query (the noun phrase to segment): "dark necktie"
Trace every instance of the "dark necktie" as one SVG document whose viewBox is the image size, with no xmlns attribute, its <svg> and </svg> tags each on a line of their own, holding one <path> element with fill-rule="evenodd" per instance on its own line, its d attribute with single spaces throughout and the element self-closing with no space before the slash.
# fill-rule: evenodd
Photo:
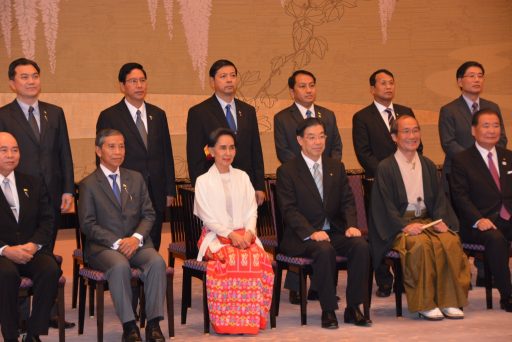
<svg viewBox="0 0 512 342">
<path fill-rule="evenodd" d="M 479 104 L 476 102 L 474 102 L 471 107 L 471 113 L 474 114 L 479 110 Z"/>
<path fill-rule="evenodd" d="M 395 119 L 393 115 L 392 110 L 390 108 L 386 108 L 384 111 L 387 113 L 388 117 L 388 123 L 391 130 L 392 125 L 395 120 Z"/>
<path fill-rule="evenodd" d="M 232 131 L 236 133 L 237 131 L 237 127 L 233 116 L 231 112 L 231 105 L 229 104 L 227 104 L 225 108 L 226 110 L 226 119 L 229 127 Z"/>
<path fill-rule="evenodd" d="M 306 112 L 306 118 L 311 118 L 312 116 L 312 112 L 308 109 Z"/>
<path fill-rule="evenodd" d="M 8 178 L 4 178 L 3 182 L 4 184 L 4 195 L 16 219 L 18 222 L 18 213 L 15 204 L 14 199 L 10 185 L 10 182 Z"/>
<path fill-rule="evenodd" d="M 496 167 L 492 158 L 493 155 L 491 151 L 488 154 L 488 167 L 491 174 L 497 187 L 501 192 L 501 186 L 499 176 Z M 502 205 L 500 211 L 500 217 L 504 219 L 505 220 L 509 220 L 511 216 L 510 212 L 507 209 L 504 205 Z"/>
<path fill-rule="evenodd" d="M 118 174 L 112 174 L 108 176 L 113 180 L 112 188 L 114 195 L 116 198 L 119 204 L 121 204 L 121 200 L 120 189 L 116 181 L 117 175 Z"/>
<path fill-rule="evenodd" d="M 28 121 L 34 133 L 34 134 L 38 141 L 39 141 L 40 137 L 40 131 L 36 120 L 33 113 L 34 113 L 34 107 L 30 106 L 28 110 Z"/>
<path fill-rule="evenodd" d="M 138 110 L 136 112 L 136 126 L 140 134 L 144 144 L 147 149 L 147 133 L 143 122 L 141 118 L 141 112 L 142 111 Z"/>
</svg>

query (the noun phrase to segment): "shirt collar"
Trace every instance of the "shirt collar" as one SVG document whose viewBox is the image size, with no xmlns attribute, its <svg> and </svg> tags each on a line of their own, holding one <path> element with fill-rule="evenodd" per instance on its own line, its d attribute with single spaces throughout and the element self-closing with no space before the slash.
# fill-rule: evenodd
<svg viewBox="0 0 512 342">
<path fill-rule="evenodd" d="M 476 102 L 478 105 L 478 109 L 480 109 L 480 102 L 479 104 L 480 98 L 478 97 L 476 101 L 474 101 L 473 101 L 464 95 L 462 95 L 463 98 L 471 112 L 472 108 L 472 106 L 474 102 Z"/>
<path fill-rule="evenodd" d="M 311 159 L 308 157 L 301 151 L 302 156 L 304 159 L 309 169 L 312 170 L 315 163 L 319 164 L 320 168 L 321 171 L 322 169 L 322 159 L 321 155 L 320 158 L 316 162 Z"/>
<path fill-rule="evenodd" d="M 307 110 L 309 110 L 311 111 L 313 116 L 316 117 L 317 117 L 317 115 L 315 111 L 314 104 L 312 104 L 310 108 L 307 108 L 296 102 L 295 103 L 295 104 L 304 118 L 308 117 L 306 115 Z"/>
<path fill-rule="evenodd" d="M 33 107 L 34 109 L 34 114 L 39 114 L 38 100 L 37 100 L 32 104 L 30 105 L 23 102 L 20 99 L 16 98 L 16 100 L 19 105 L 24 113 L 28 115 L 29 107 Z"/>
<path fill-rule="evenodd" d="M 15 184 L 15 178 L 14 171 L 10 171 L 12 172 L 6 177 L 0 174 L 0 184 L 2 184 L 5 178 L 9 179 L 10 183 L 11 184 Z"/>
<path fill-rule="evenodd" d="M 395 158 L 401 162 L 409 164 L 412 163 L 416 162 L 416 164 L 419 160 L 418 154 L 417 150 L 411 162 L 405 156 L 400 150 L 401 149 L 397 149 L 397 150 L 394 155 L 395 155 Z"/>
<path fill-rule="evenodd" d="M 114 173 L 102 164 L 100 163 L 99 165 L 101 169 L 107 178 L 108 179 L 109 179 L 109 175 L 114 174 L 118 175 L 119 178 L 120 176 L 120 170 L 118 167 L 117 169 Z"/>
<path fill-rule="evenodd" d="M 235 111 L 236 105 L 235 107 L 235 102 L 234 97 L 232 101 L 228 103 L 215 94 L 215 95 L 221 106 L 224 112 L 225 112 L 225 108 L 227 104 L 230 104 L 231 106 L 231 112 L 233 113 Z"/>
<path fill-rule="evenodd" d="M 477 149 L 484 159 L 486 162 L 488 158 L 488 153 L 491 152 L 493 156 L 493 158 L 497 159 L 497 154 L 495 146 L 490 150 L 488 150 L 484 148 L 475 141 L 475 145 Z"/>
<path fill-rule="evenodd" d="M 387 107 L 381 104 L 374 100 L 374 103 L 378 110 L 381 114 L 385 111 L 383 110 L 389 109 L 387 108 L 392 109 L 391 110 L 394 115 L 393 103 L 390 103 L 389 107 Z"/>
<path fill-rule="evenodd" d="M 136 114 L 137 110 L 140 110 L 141 112 L 141 118 L 144 118 L 146 115 L 146 110 L 145 103 L 144 101 L 140 108 L 138 108 L 129 103 L 125 97 L 124 101 L 133 119 L 136 120 Z"/>
</svg>

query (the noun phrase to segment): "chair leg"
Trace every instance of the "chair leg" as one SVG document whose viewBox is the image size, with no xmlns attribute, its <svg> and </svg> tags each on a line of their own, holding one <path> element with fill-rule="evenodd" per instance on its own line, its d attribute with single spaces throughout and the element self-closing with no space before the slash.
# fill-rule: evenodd
<svg viewBox="0 0 512 342">
<path fill-rule="evenodd" d="M 273 300 L 275 297 L 275 317 L 279 316 L 280 298 L 281 291 L 282 275 L 282 270 L 283 270 L 282 266 L 278 261 L 277 264 L 277 271 L 275 272 L 274 287 Z"/>
<path fill-rule="evenodd" d="M 299 276 L 300 280 L 299 285 L 299 292 L 301 303 L 300 303 L 301 325 L 307 325 L 307 295 L 306 291 L 307 287 L 306 282 L 306 274 L 304 273 L 304 269 L 301 267 L 299 271 Z"/>
<path fill-rule="evenodd" d="M 187 268 L 183 267 L 183 272 L 182 293 L 182 297 L 181 318 L 181 324 L 186 324 L 186 320 L 188 307 L 189 299 L 191 296 L 191 276 L 190 272 Z"/>
<path fill-rule="evenodd" d="M 144 285 L 142 281 L 138 282 L 140 283 L 139 290 L 140 288 L 140 294 L 139 298 L 140 298 L 139 302 L 140 310 L 140 327 L 143 328 L 145 327 L 146 319 L 145 302 L 145 298 Z"/>
<path fill-rule="evenodd" d="M 484 271 L 485 292 L 486 296 L 486 305 L 487 309 L 491 309 L 493 308 L 492 297 L 492 276 L 489 264 L 487 258 L 486 259 L 483 255 Z"/>
<path fill-rule="evenodd" d="M 209 313 L 207 299 L 206 277 L 206 272 L 205 272 L 202 279 L 203 283 L 203 306 L 204 326 L 204 334 L 209 334 L 209 325 L 210 327 Z"/>
<path fill-rule="evenodd" d="M 97 316 L 97 340 L 98 342 L 102 342 L 103 340 L 104 315 L 104 289 L 105 283 L 102 281 L 98 281 L 96 287 L 97 292 L 96 296 L 96 300 L 97 306 L 96 304 Z"/>
<path fill-rule="evenodd" d="M 95 299 L 94 301 L 95 295 L 95 286 L 89 286 L 89 315 L 92 319 L 94 317 L 95 313 Z"/>
<path fill-rule="evenodd" d="M 85 281 L 83 277 L 79 277 L 79 295 L 78 316 L 78 334 L 82 336 L 84 328 L 85 308 L 85 304 L 86 300 L 87 289 L 85 285 Z"/>
<path fill-rule="evenodd" d="M 394 259 L 393 261 L 395 277 L 394 283 L 393 287 L 394 287 L 396 307 L 396 316 L 398 317 L 402 317 L 402 304 L 403 282 L 403 277 L 402 268 L 400 263 L 400 259 Z"/>
<path fill-rule="evenodd" d="M 64 284 L 59 284 L 58 291 L 57 299 L 58 301 L 57 305 L 58 315 L 58 322 L 59 338 L 59 342 L 64 342 L 65 340 L 65 315 L 64 294 Z"/>
<path fill-rule="evenodd" d="M 79 266 L 79 265 L 78 261 L 74 258 L 73 259 L 73 269 L 72 290 L 72 308 L 75 309 L 77 305 L 78 289 Z"/>
<path fill-rule="evenodd" d="M 175 268 L 174 267 L 175 263 L 175 259 L 173 254 L 169 252 L 168 261 L 168 263 L 169 267 Z"/>
<path fill-rule="evenodd" d="M 174 329 L 174 310 L 173 287 L 173 274 L 169 273 L 167 276 L 166 297 L 167 307 L 168 324 L 169 338 L 173 338 L 175 334 Z"/>
</svg>

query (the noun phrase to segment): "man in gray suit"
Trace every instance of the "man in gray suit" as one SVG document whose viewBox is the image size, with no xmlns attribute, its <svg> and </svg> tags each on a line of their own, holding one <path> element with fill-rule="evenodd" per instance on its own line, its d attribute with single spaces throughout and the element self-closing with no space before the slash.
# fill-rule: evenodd
<svg viewBox="0 0 512 342">
<path fill-rule="evenodd" d="M 457 83 L 461 91 L 461 96 L 440 108 L 440 112 L 438 125 L 441 144 L 445 154 L 445 159 L 443 167 L 443 181 L 445 183 L 450 172 L 452 159 L 454 155 L 467 149 L 474 145 L 475 140 L 471 132 L 472 115 L 481 109 L 489 109 L 498 114 L 501 127 L 501 134 L 497 146 L 506 148 L 507 140 L 503 121 L 499 106 L 495 103 L 481 98 L 480 95 L 483 90 L 485 70 L 482 64 L 474 61 L 467 61 L 457 69 L 456 74 Z"/>
<path fill-rule="evenodd" d="M 131 267 L 141 268 L 146 300 L 146 313 L 149 321 L 145 331 L 147 341 L 165 341 L 158 322 L 163 319 L 163 309 L 165 286 L 165 262 L 155 249 L 149 236 L 155 217 L 155 213 L 143 178 L 140 173 L 119 167 L 124 162 L 125 150 L 124 136 L 118 131 L 111 129 L 103 129 L 96 134 L 96 153 L 100 161 L 98 168 L 80 183 L 80 193 L 79 217 L 82 230 L 86 237 L 85 258 L 93 268 L 105 272 L 116 312 L 123 325 L 123 334 L 122 341 L 142 341 L 139 330 L 136 325 L 132 305 L 132 293 L 130 285 Z"/>
<path fill-rule="evenodd" d="M 445 154 L 445 160 L 443 166 L 443 175 L 442 179 L 445 190 L 448 194 L 449 190 L 448 181 L 453 158 L 456 154 L 465 150 L 473 146 L 475 142 L 475 138 L 472 134 L 471 125 L 473 114 L 482 109 L 488 109 L 498 114 L 501 129 L 500 138 L 497 144 L 498 147 L 506 148 L 507 140 L 503 121 L 499 106 L 495 103 L 481 98 L 480 95 L 483 90 L 485 71 L 483 65 L 475 61 L 467 61 L 460 66 L 456 72 L 457 83 L 461 91 L 461 96 L 444 106 L 440 110 L 439 121 L 438 125 L 441 144 Z M 478 270 L 476 286 L 483 286 L 484 282 L 483 266 L 479 260 L 474 260 Z"/>
</svg>

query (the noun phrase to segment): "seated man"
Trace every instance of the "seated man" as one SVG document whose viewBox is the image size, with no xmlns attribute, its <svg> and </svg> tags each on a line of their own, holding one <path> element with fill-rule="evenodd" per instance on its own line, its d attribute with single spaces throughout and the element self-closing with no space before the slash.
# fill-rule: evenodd
<svg viewBox="0 0 512 342">
<path fill-rule="evenodd" d="M 52 235 L 54 220 L 53 211 L 49 201 L 49 195 L 45 187 L 39 180 L 27 175 L 14 171 L 20 161 L 20 153 L 18 145 L 14 137 L 10 133 L 0 132 L 0 204 L 0 262 L 0 323 L 4 341 L 18 341 L 18 295 L 21 276 L 28 277 L 34 281 L 33 292 L 33 304 L 32 313 L 28 321 L 27 334 L 23 341 L 40 341 L 39 335 L 47 335 L 51 308 L 57 293 L 58 281 L 61 271 L 51 251 Z"/>
<path fill-rule="evenodd" d="M 473 115 L 472 120 L 472 134 L 476 141 L 474 145 L 468 149 L 454 156 L 450 177 L 450 186 L 455 206 L 462 224 L 461 235 L 462 240 L 466 242 L 476 242 L 485 246 L 485 256 L 489 263 L 494 283 L 500 293 L 501 298 L 500 303 L 502 309 L 508 312 L 512 312 L 512 303 L 511 278 L 509 266 L 509 248 L 512 237 L 512 224 L 511 220 L 512 206 L 512 151 L 497 146 L 500 140 L 501 127 L 500 126 L 501 118 L 495 110 L 483 109 Z"/>
<path fill-rule="evenodd" d="M 440 320 L 444 318 L 461 319 L 465 316 L 459 308 L 466 305 L 470 278 L 468 263 L 458 236 L 454 231 L 458 231 L 458 221 L 441 186 L 435 165 L 428 159 L 417 153 L 421 138 L 419 124 L 414 117 L 403 114 L 392 123 L 391 130 L 392 139 L 397 143 L 397 152 L 379 163 L 372 192 L 369 233 L 374 265 L 379 265 L 386 252 L 391 248 L 399 252 L 404 278 L 403 282 L 407 297 L 408 307 L 411 312 L 418 312 L 420 317 L 430 320 Z"/>
<path fill-rule="evenodd" d="M 348 257 L 347 306 L 344 315 L 344 322 L 363 326 L 371 324 L 371 320 L 363 315 L 359 306 L 368 300 L 368 282 L 370 263 L 370 255 L 368 245 L 356 225 L 356 212 L 353 194 L 349 185 L 344 166 L 340 161 L 322 156 L 326 139 L 324 122 L 317 118 L 309 118 L 300 122 L 297 127 L 297 139 L 301 149 L 301 157 L 290 160 L 278 168 L 276 189 L 279 205 L 285 224 L 284 236 L 280 246 L 282 252 L 290 256 L 313 258 L 311 282 L 311 289 L 317 291 L 322 311 L 322 328 L 338 329 L 338 322 L 334 311 L 338 308 L 336 297 L 336 254 Z"/>
<path fill-rule="evenodd" d="M 120 132 L 112 129 L 103 129 L 96 134 L 96 153 L 100 161 L 98 168 L 81 182 L 80 188 L 79 218 L 82 231 L 86 236 L 85 257 L 91 267 L 105 272 L 113 302 L 118 316 L 123 324 L 123 334 L 122 341 L 141 341 L 140 332 L 136 325 L 132 304 L 132 292 L 130 284 L 132 266 L 141 269 L 146 301 L 145 305 L 148 322 L 145 332 L 147 341 L 165 341 L 158 322 L 163 319 L 163 312 L 165 285 L 165 263 L 154 247 L 149 236 L 155 215 L 143 177 L 137 172 L 118 167 L 123 163 L 125 152 L 124 137 Z"/>
</svg>

